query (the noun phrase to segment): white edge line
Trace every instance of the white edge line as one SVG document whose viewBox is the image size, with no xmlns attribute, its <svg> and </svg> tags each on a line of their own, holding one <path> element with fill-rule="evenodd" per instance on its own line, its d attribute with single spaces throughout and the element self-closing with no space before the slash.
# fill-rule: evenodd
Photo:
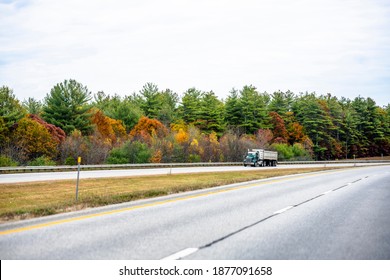
<svg viewBox="0 0 390 280">
<path fill-rule="evenodd" d="M 290 206 L 286 207 L 275 212 L 272 214 L 280 214 L 284 212 L 289 210 L 290 209 L 294 207 L 295 206 Z"/>
<path fill-rule="evenodd" d="M 160 260 L 177 260 L 181 258 L 185 257 L 194 253 L 200 249 L 198 248 L 187 248 L 185 249 L 180 251 L 176 253 L 166 257 Z"/>
</svg>

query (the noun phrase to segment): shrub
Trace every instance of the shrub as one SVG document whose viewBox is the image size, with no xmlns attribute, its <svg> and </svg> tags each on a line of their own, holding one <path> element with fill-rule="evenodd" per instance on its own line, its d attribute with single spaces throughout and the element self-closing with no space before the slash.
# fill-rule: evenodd
<svg viewBox="0 0 390 280">
<path fill-rule="evenodd" d="M 279 161 L 282 161 L 287 160 L 285 161 L 294 160 L 309 160 L 311 159 L 310 152 L 305 149 L 303 145 L 299 143 L 295 143 L 292 146 L 284 143 L 278 144 L 273 143 L 272 147 L 278 152 L 278 157 Z"/>
<path fill-rule="evenodd" d="M 40 157 L 33 159 L 35 160 L 30 161 L 28 165 L 31 166 L 53 166 L 57 164 L 53 161 L 53 160 L 46 156 L 42 156 Z"/>
<path fill-rule="evenodd" d="M 71 156 L 70 156 L 66 158 L 65 161 L 65 165 L 76 165 L 77 163 L 75 159 L 76 158 L 74 158 Z"/>
<path fill-rule="evenodd" d="M 0 167 L 6 167 L 17 166 L 18 164 L 19 163 L 13 160 L 9 157 L 2 155 L 0 155 Z"/>
<path fill-rule="evenodd" d="M 140 163 L 146 163 L 150 162 L 150 157 L 151 159 L 152 154 L 150 150 L 146 144 L 138 141 L 127 141 L 120 147 L 112 149 L 107 159 L 107 163 L 112 164 Z"/>
<path fill-rule="evenodd" d="M 129 158 L 127 153 L 124 148 L 125 147 L 119 147 L 117 148 L 113 148 L 110 153 L 106 161 L 110 164 L 124 164 L 129 163 Z"/>
</svg>

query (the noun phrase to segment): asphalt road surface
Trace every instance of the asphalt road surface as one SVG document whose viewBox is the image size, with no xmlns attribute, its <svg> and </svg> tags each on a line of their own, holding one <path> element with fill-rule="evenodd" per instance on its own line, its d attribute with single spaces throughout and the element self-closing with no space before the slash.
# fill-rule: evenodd
<svg viewBox="0 0 390 280">
<path fill-rule="evenodd" d="M 80 171 L 80 179 L 93 178 L 126 177 L 133 176 L 164 175 L 169 173 L 174 174 L 210 172 L 218 172 L 241 171 L 247 170 L 254 167 L 234 166 L 214 166 L 212 167 L 186 167 L 164 168 L 136 169 L 112 170 Z M 0 174 L 0 183 L 15 183 L 40 181 L 76 179 L 77 175 L 77 171 L 71 171 L 69 172 L 46 172 L 28 173 L 6 174 Z M 345 166 L 343 167 L 354 166 L 365 166 L 380 165 L 377 163 L 346 163 L 328 164 L 321 163 L 317 164 L 305 164 L 283 165 L 279 165 L 276 167 L 256 167 L 263 169 L 279 169 L 300 168 L 325 167 Z"/>
<path fill-rule="evenodd" d="M 390 166 L 374 166 L 288 176 L 233 185 L 153 199 L 134 202 L 19 222 L 0 225 L 0 259 L 183 259 L 334 259 L 390 259 Z"/>
</svg>

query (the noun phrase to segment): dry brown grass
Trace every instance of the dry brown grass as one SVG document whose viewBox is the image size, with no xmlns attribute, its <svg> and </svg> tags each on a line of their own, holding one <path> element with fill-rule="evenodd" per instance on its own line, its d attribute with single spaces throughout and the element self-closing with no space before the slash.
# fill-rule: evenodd
<svg viewBox="0 0 390 280">
<path fill-rule="evenodd" d="M 22 219 L 76 210 L 86 208 L 130 201 L 144 198 L 148 198 L 199 189 L 207 188 L 234 183 L 285 175 L 319 171 L 333 168 L 310 168 L 306 169 L 286 169 L 264 170 L 259 169 L 242 172 L 203 173 L 189 174 L 147 176 L 120 178 L 110 178 L 88 179 L 80 180 L 79 193 L 79 200 L 75 202 L 75 180 L 50 181 L 25 183 L 0 184 L 0 221 L 3 222 L 11 220 Z"/>
</svg>

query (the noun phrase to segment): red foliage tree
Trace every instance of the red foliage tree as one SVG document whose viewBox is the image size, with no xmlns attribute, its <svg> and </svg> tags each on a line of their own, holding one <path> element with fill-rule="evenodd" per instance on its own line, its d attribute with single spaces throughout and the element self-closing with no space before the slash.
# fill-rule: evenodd
<svg viewBox="0 0 390 280">
<path fill-rule="evenodd" d="M 48 123 L 38 116 L 34 114 L 28 114 L 27 117 L 28 118 L 44 126 L 48 131 L 51 135 L 54 141 L 58 144 L 62 143 L 65 140 L 66 136 L 65 132 L 60 128 L 52 124 L 50 124 Z"/>
<path fill-rule="evenodd" d="M 288 134 L 284 121 L 281 117 L 277 112 L 270 112 L 269 115 L 271 118 L 270 122 L 271 122 L 273 128 L 272 132 L 273 132 L 274 139 L 277 139 L 277 142 L 282 143 L 282 142 L 286 143 L 288 139 Z"/>
</svg>

